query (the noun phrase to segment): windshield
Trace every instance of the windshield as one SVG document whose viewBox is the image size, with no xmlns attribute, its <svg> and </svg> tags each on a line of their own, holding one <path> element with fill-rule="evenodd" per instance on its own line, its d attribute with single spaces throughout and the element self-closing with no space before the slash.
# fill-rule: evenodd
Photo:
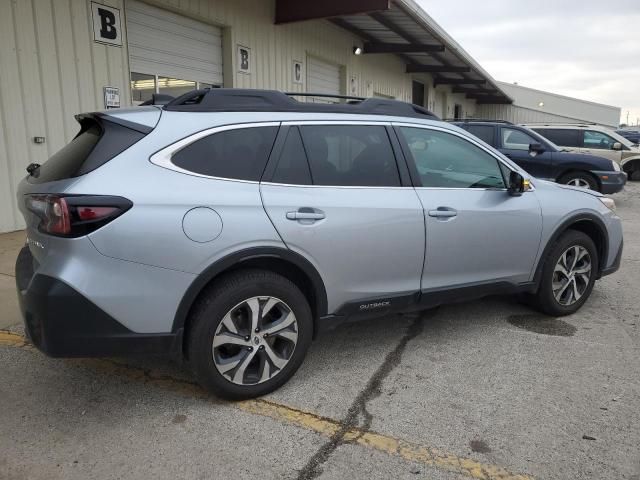
<svg viewBox="0 0 640 480">
<path fill-rule="evenodd" d="M 637 147 L 637 144 L 635 144 L 626 138 L 616 132 L 616 131 L 611 130 L 607 132 L 607 134 L 614 138 L 614 139 L 629 148 Z"/>
</svg>

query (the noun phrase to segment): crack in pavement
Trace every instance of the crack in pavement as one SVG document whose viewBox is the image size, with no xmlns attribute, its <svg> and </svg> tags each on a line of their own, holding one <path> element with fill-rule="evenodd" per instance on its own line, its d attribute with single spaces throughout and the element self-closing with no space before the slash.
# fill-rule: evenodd
<svg viewBox="0 0 640 480">
<path fill-rule="evenodd" d="M 381 387 L 384 380 L 399 364 L 408 342 L 418 336 L 423 330 L 424 322 L 427 316 L 433 315 L 434 309 L 416 316 L 405 334 L 393 350 L 387 354 L 383 362 L 374 373 L 365 386 L 358 394 L 349 408 L 345 417 L 339 424 L 339 428 L 330 438 L 309 460 L 297 476 L 297 480 L 311 480 L 317 478 L 322 472 L 322 466 L 340 445 L 350 443 L 355 443 L 364 435 L 370 431 L 373 416 L 367 409 L 367 404 L 382 393 Z M 363 426 L 358 429 L 358 422 L 360 418 L 364 419 Z M 346 435 L 356 429 L 357 435 Z"/>
</svg>

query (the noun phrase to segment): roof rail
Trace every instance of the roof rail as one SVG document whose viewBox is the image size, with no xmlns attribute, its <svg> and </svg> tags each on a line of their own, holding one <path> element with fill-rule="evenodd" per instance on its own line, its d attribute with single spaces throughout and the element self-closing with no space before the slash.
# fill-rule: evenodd
<svg viewBox="0 0 640 480">
<path fill-rule="evenodd" d="M 557 122 L 553 123 L 545 122 L 524 122 L 523 125 L 547 126 L 560 126 L 564 125 L 575 126 L 589 126 L 600 125 L 594 122 Z"/>
<path fill-rule="evenodd" d="M 337 95 L 321 93 L 308 93 L 288 92 L 284 92 L 285 95 L 292 97 L 298 96 L 303 97 L 310 97 L 329 98 L 344 99 L 349 100 L 362 101 L 366 99 L 365 97 L 352 96 L 344 95 Z"/>
<path fill-rule="evenodd" d="M 176 98 L 172 96 L 164 94 L 153 93 L 151 98 L 141 103 L 140 106 L 159 105 L 165 105 L 174 100 Z"/>
<path fill-rule="evenodd" d="M 367 98 L 325 94 L 309 93 L 285 93 L 273 90 L 215 88 L 194 90 L 183 95 L 166 104 L 163 109 L 169 111 L 196 112 L 303 112 L 363 114 L 438 119 L 436 115 L 423 107 L 400 101 L 377 98 Z M 292 96 L 347 99 L 351 101 L 336 104 L 324 103 L 300 102 Z"/>
<path fill-rule="evenodd" d="M 469 123 L 473 122 L 492 123 L 498 123 L 510 125 L 515 125 L 511 122 L 506 120 L 491 119 L 475 118 L 468 118 L 464 119 L 445 119 L 446 122 L 450 122 Z"/>
</svg>

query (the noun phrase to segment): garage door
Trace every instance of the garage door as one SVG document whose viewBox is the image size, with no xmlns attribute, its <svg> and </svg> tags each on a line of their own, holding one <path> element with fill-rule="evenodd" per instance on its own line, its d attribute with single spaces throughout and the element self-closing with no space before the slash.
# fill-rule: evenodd
<svg viewBox="0 0 640 480">
<path fill-rule="evenodd" d="M 323 60 L 313 57 L 308 57 L 307 66 L 307 92 L 312 93 L 337 94 L 341 94 L 341 69 L 339 65 L 327 62 Z"/>
<path fill-rule="evenodd" d="M 163 78 L 197 82 L 213 85 L 222 85 L 222 33 L 220 28 L 204 23 L 133 0 L 127 0 L 126 5 L 127 27 L 131 72 L 140 75 L 158 76 Z"/>
</svg>

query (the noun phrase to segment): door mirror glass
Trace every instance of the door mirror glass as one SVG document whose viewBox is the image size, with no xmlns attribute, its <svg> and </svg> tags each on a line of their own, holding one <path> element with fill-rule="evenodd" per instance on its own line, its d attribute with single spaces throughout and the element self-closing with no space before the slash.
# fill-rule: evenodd
<svg viewBox="0 0 640 480">
<path fill-rule="evenodd" d="M 525 180 L 523 176 L 519 173 L 515 171 L 511 171 L 509 175 L 509 180 L 508 193 L 513 196 L 518 196 L 522 194 L 525 190 Z"/>
<path fill-rule="evenodd" d="M 622 150 L 622 144 L 619 142 L 614 142 L 612 146 L 612 150 L 618 151 Z"/>
<path fill-rule="evenodd" d="M 543 145 L 539 143 L 533 143 L 529 144 L 529 153 L 532 154 L 538 154 L 542 153 L 546 150 L 545 149 Z"/>
</svg>

